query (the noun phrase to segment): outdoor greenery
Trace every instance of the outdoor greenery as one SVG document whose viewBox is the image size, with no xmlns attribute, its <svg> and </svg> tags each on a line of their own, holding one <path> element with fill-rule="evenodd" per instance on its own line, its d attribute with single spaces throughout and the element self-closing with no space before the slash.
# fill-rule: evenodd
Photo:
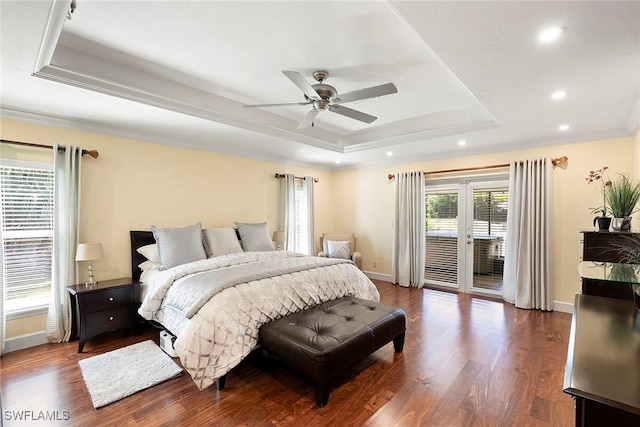
<svg viewBox="0 0 640 427">
<path fill-rule="evenodd" d="M 474 222 L 479 221 L 487 222 L 489 231 L 491 228 L 491 223 L 506 223 L 508 195 L 507 191 L 479 191 L 474 193 Z M 431 194 L 426 196 L 426 217 L 425 219 L 427 231 L 436 229 L 435 224 L 443 224 L 444 220 L 454 220 L 454 224 L 458 214 L 458 196 L 454 193 L 444 193 L 442 194 Z"/>
</svg>

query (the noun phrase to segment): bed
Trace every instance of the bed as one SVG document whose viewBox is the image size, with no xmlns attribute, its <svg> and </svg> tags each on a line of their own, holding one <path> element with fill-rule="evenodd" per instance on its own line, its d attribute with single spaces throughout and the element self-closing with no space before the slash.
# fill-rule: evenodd
<svg viewBox="0 0 640 427">
<path fill-rule="evenodd" d="M 207 245 L 206 230 L 202 230 L 202 243 L 206 250 L 206 258 L 150 270 L 151 260 L 139 252 L 140 248 L 163 247 L 163 239 L 157 242 L 152 231 L 130 231 L 131 245 L 132 277 L 141 280 L 141 305 L 138 311 L 143 318 L 159 324 L 176 336 L 175 349 L 185 369 L 199 388 L 204 389 L 214 384 L 249 355 L 258 345 L 259 327 L 269 322 L 331 300 L 349 296 L 378 302 L 380 297 L 375 285 L 349 260 L 331 259 L 302 255 L 294 252 L 269 250 L 244 250 L 238 242 L 239 252 L 228 247 L 220 254 L 213 250 L 210 236 Z M 256 249 L 249 244 L 248 238 L 244 249 Z"/>
</svg>

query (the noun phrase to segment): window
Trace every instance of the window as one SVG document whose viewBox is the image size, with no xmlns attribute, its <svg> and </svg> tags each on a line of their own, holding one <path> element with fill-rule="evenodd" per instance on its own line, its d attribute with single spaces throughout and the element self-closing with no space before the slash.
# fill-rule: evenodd
<svg viewBox="0 0 640 427">
<path fill-rule="evenodd" d="M 9 314 L 47 306 L 51 287 L 53 238 L 53 202 L 54 176 L 52 165 L 29 162 L 9 162 L 4 159 L 0 167 L 0 179 L 1 197 L 0 212 L 2 220 L 2 282 L 5 287 L 5 306 Z"/>
<path fill-rule="evenodd" d="M 425 278 L 432 284 L 438 284 L 457 283 L 458 258 L 457 253 L 458 209 L 458 195 L 457 190 L 428 190 L 425 196 L 426 210 Z"/>
<path fill-rule="evenodd" d="M 309 247 L 308 236 L 309 218 L 307 198 L 307 194 L 304 188 L 304 181 L 300 179 L 295 179 L 295 226 L 294 251 L 310 255 L 314 255 L 308 253 Z"/>
</svg>

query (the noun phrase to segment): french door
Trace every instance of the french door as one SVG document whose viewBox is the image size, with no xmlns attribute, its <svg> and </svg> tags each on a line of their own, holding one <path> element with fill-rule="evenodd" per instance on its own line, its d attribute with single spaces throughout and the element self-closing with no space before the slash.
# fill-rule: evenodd
<svg viewBox="0 0 640 427">
<path fill-rule="evenodd" d="M 497 296 L 502 295 L 504 258 L 506 254 L 508 195 L 508 183 L 503 180 L 489 181 L 466 180 L 446 184 L 426 185 L 426 209 L 425 284 L 438 287 L 456 289 L 462 292 Z"/>
</svg>

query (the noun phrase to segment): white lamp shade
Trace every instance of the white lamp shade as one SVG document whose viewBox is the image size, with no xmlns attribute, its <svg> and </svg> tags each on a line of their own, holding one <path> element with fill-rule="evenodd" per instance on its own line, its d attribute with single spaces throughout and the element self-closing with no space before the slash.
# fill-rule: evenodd
<svg viewBox="0 0 640 427">
<path fill-rule="evenodd" d="M 273 241 L 276 242 L 285 242 L 285 232 L 283 231 L 274 231 L 273 234 Z"/>
<path fill-rule="evenodd" d="M 103 256 L 103 251 L 101 243 L 85 243 L 77 245 L 75 261 L 84 261 L 101 259 Z"/>
</svg>

